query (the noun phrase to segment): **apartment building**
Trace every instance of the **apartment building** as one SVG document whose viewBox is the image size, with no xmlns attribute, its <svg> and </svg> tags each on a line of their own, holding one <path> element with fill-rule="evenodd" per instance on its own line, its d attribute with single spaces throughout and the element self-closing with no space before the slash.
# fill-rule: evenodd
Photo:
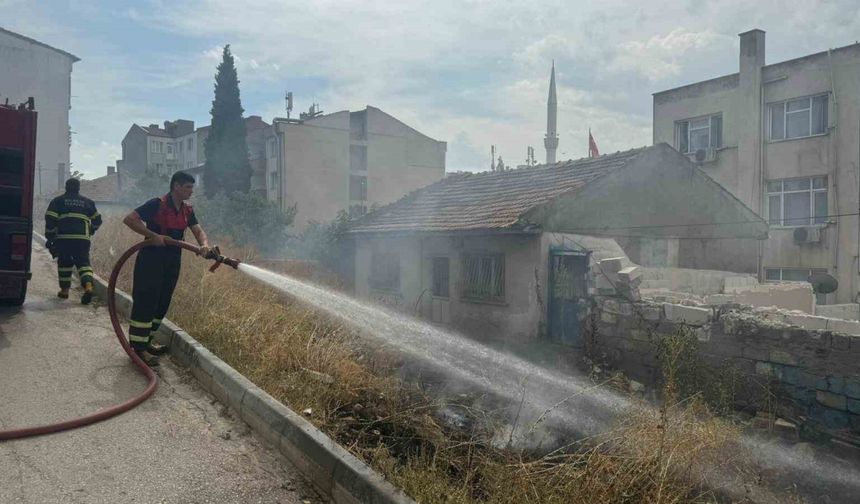
<svg viewBox="0 0 860 504">
<path fill-rule="evenodd" d="M 860 219 L 857 215 L 860 197 L 860 43 L 771 64 L 765 63 L 765 31 L 754 30 L 740 34 L 739 72 L 653 94 L 653 142 L 666 142 L 698 162 L 703 170 L 767 220 L 770 226 L 769 239 L 763 242 L 726 240 L 684 240 L 676 245 L 687 260 L 686 267 L 702 267 L 757 273 L 761 281 L 805 281 L 812 273 L 828 272 L 840 282 L 837 290 L 831 294 L 817 296 L 819 303 L 856 303 L 860 286 Z"/>
<path fill-rule="evenodd" d="M 363 111 L 342 111 L 324 115 L 313 115 L 300 119 L 274 119 L 266 144 L 267 199 L 278 203 L 283 210 L 296 205 L 297 211 L 294 226 L 299 232 L 309 221 L 328 222 L 342 209 L 354 214 L 363 214 L 373 206 L 391 203 L 412 191 L 444 178 L 447 143 L 430 138 L 375 107 L 367 106 Z"/>
</svg>

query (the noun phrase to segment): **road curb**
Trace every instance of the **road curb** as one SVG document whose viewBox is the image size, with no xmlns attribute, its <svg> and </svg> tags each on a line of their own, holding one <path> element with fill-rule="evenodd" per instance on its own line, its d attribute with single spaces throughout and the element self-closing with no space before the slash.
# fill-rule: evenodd
<svg viewBox="0 0 860 504">
<path fill-rule="evenodd" d="M 274 445 L 307 478 L 327 497 L 337 504 L 415 504 L 413 500 L 391 484 L 369 466 L 351 454 L 312 424 L 261 389 L 211 352 L 182 329 L 165 318 L 156 336 L 159 341 L 170 346 L 170 354 L 174 360 L 188 369 L 203 387 L 231 409 L 264 439 Z M 118 312 L 127 316 L 130 312 L 132 301 L 129 295 L 117 288 L 115 295 Z M 95 290 L 100 299 L 107 300 L 107 282 L 95 274 Z M 44 237 L 35 232 L 36 241 L 44 245 Z"/>
</svg>

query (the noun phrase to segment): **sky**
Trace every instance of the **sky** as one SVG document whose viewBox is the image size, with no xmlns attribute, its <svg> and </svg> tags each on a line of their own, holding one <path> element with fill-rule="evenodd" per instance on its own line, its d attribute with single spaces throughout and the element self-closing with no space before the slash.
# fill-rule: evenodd
<svg viewBox="0 0 860 504">
<path fill-rule="evenodd" d="M 285 116 L 284 93 L 293 91 L 296 114 L 317 102 L 325 113 L 377 106 L 425 134 L 448 143 L 447 171 L 481 171 L 489 168 L 491 144 L 509 166 L 524 163 L 528 146 L 534 146 L 538 162 L 544 162 L 543 139 L 546 127 L 546 103 L 551 63 L 555 60 L 558 91 L 559 160 L 586 156 L 589 127 L 603 154 L 651 144 L 652 92 L 738 71 L 738 34 L 756 27 L 767 31 L 767 64 L 854 43 L 860 33 L 860 13 L 855 0 L 814 1 L 736 0 L 658 0 L 582 2 L 562 0 L 367 1 L 255 0 L 246 4 L 232 0 L 139 0 L 132 2 L 97 0 L 0 0 L 0 26 L 78 55 L 72 77 L 72 168 L 91 178 L 101 175 L 121 157 L 121 140 L 133 122 L 143 125 L 181 118 L 194 120 L 198 127 L 209 123 L 215 71 L 224 45 L 229 43 L 236 58 L 245 115 L 261 115 L 265 120 Z"/>
</svg>

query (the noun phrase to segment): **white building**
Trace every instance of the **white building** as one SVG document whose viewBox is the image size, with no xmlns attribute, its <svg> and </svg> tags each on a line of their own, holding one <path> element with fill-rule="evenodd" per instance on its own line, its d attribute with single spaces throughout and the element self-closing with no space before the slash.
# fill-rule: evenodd
<svg viewBox="0 0 860 504">
<path fill-rule="evenodd" d="M 69 111 L 71 107 L 71 75 L 73 63 L 80 59 L 69 53 L 19 34 L 0 28 L 0 100 L 16 104 L 24 102 L 30 97 L 35 98 L 35 107 L 38 112 L 35 195 L 49 195 L 61 188 L 70 174 L 70 138 Z"/>
<path fill-rule="evenodd" d="M 701 264 L 680 264 L 684 266 L 754 272 L 764 281 L 804 281 L 812 272 L 827 271 L 838 279 L 839 287 L 835 293 L 819 297 L 819 302 L 836 303 L 856 302 L 860 284 L 860 241 L 858 237 L 858 196 L 860 185 L 860 43 L 773 64 L 765 64 L 765 33 L 759 29 L 740 34 L 739 72 L 653 94 L 653 143 L 667 142 L 692 157 L 700 150 L 702 169 L 771 223 L 770 238 L 761 244 L 720 241 L 683 241 L 677 246 L 688 251 L 681 256 L 700 258 Z"/>
<path fill-rule="evenodd" d="M 355 112 L 343 111 L 298 120 L 274 119 L 266 145 L 266 183 L 268 200 L 277 202 L 284 211 L 294 205 L 298 208 L 294 225 L 299 231 L 310 221 L 326 222 L 332 220 L 341 209 L 362 215 L 374 205 L 383 205 L 395 201 L 410 192 L 442 179 L 445 174 L 446 143 L 428 137 L 375 107 L 370 106 Z"/>
</svg>

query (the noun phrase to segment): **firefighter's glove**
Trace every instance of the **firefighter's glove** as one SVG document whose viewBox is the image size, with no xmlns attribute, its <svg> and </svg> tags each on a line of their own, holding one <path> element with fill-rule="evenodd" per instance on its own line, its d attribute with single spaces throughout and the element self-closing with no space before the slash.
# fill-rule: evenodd
<svg viewBox="0 0 860 504">
<path fill-rule="evenodd" d="M 46 247 L 50 254 L 51 254 L 52 258 L 56 258 L 58 255 L 56 244 L 53 240 L 47 240 L 45 244 Z"/>
</svg>

